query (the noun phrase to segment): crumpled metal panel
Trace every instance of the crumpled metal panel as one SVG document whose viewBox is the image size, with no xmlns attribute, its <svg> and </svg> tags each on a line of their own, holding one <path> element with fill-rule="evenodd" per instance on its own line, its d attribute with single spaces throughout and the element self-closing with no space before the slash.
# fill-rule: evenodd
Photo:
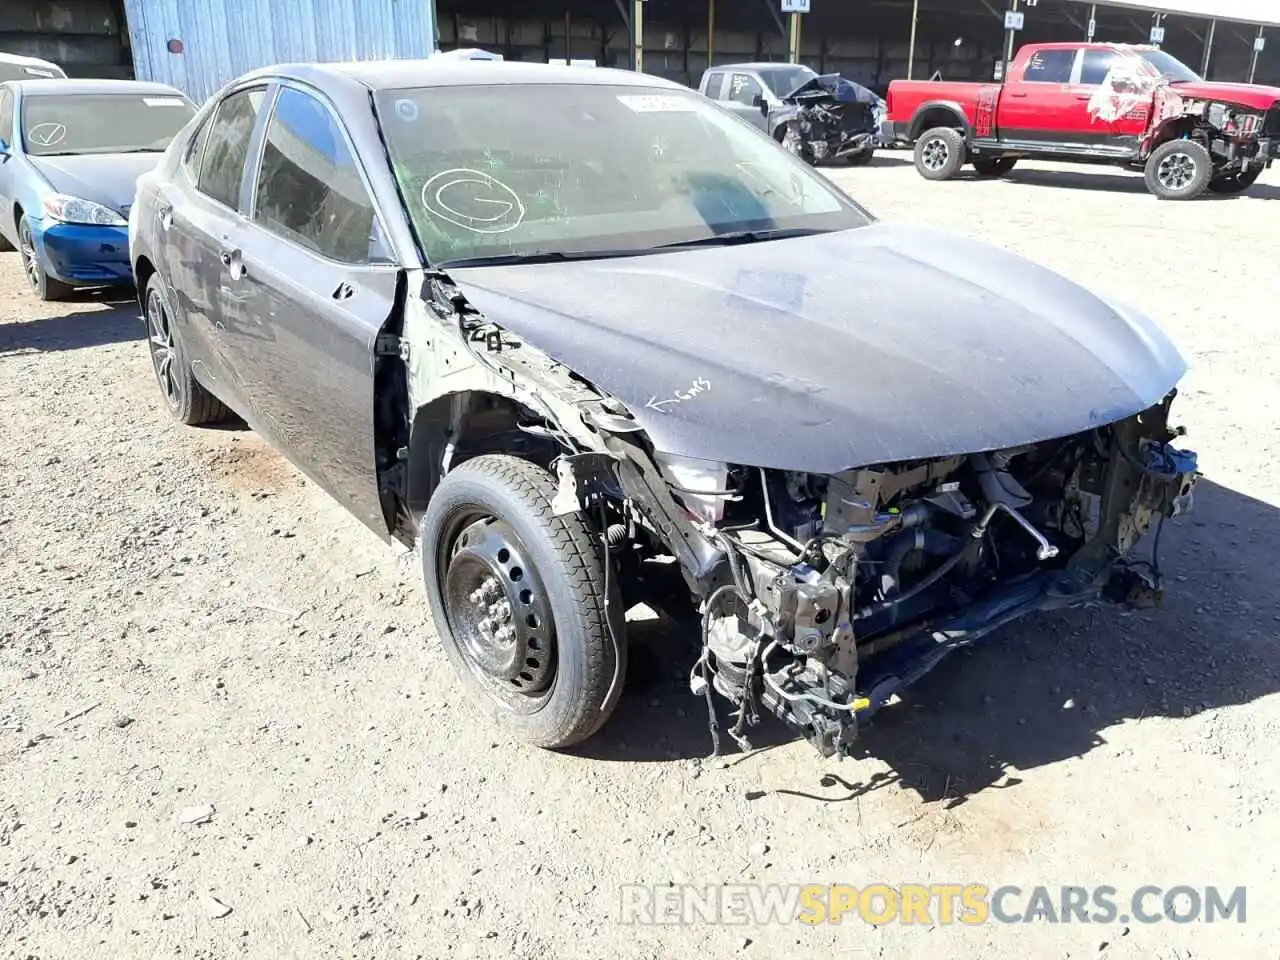
<svg viewBox="0 0 1280 960">
<path fill-rule="evenodd" d="M 172 84 L 200 103 L 233 78 L 255 68 L 286 62 L 325 62 L 429 57 L 434 48 L 433 0 L 124 0 L 137 78 Z M 168 43 L 174 39 L 182 41 L 182 53 L 169 52 Z"/>
</svg>

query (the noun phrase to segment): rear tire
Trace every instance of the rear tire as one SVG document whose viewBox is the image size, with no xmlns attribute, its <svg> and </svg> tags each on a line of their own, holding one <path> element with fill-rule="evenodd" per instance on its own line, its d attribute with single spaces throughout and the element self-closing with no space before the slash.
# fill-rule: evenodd
<svg viewBox="0 0 1280 960">
<path fill-rule="evenodd" d="M 952 179 L 958 175 L 966 159 L 966 149 L 963 135 L 957 130 L 947 127 L 937 127 L 926 131 L 917 139 L 914 152 L 916 169 L 921 176 L 928 180 L 939 181 Z"/>
<path fill-rule="evenodd" d="M 1213 179 L 1209 183 L 1207 189 L 1212 192 L 1226 195 L 1242 193 L 1250 188 L 1258 179 L 1262 171 L 1263 167 L 1258 167 L 1245 172 Z"/>
<path fill-rule="evenodd" d="M 226 406 L 203 387 L 194 377 L 181 339 L 163 295 L 163 285 L 159 274 L 153 274 L 147 283 L 144 301 L 149 350 L 153 368 L 166 408 L 173 417 L 185 425 L 194 426 L 219 422 L 226 419 L 230 412 Z"/>
<path fill-rule="evenodd" d="M 1014 168 L 1017 162 L 1017 157 L 1001 157 L 991 158 L 977 158 L 973 161 L 973 165 L 979 177 L 988 178 L 994 178 L 1004 176 Z"/>
<path fill-rule="evenodd" d="M 1162 200 L 1192 200 L 1203 194 L 1210 184 L 1213 170 L 1212 156 L 1204 146 L 1194 141 L 1182 139 L 1175 139 L 1161 144 L 1150 155 L 1144 168 L 1144 181 L 1149 192 Z"/>
<path fill-rule="evenodd" d="M 421 548 L 425 585 L 435 627 L 448 658 L 479 706 L 521 741 L 544 748 L 564 748 L 587 739 L 605 723 L 619 699 L 626 665 L 625 631 L 616 579 L 605 588 L 609 576 L 603 544 L 581 513 L 556 517 L 550 507 L 557 488 L 552 476 L 535 464 L 509 455 L 484 455 L 467 461 L 447 474 L 430 499 L 421 527 Z"/>
</svg>

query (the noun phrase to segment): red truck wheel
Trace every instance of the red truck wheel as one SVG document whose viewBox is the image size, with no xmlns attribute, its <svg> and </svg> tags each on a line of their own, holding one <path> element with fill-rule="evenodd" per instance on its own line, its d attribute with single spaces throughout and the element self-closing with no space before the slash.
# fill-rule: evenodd
<svg viewBox="0 0 1280 960">
<path fill-rule="evenodd" d="M 946 127 L 937 127 L 926 131 L 917 140 L 915 147 L 915 165 L 919 174 L 926 179 L 938 181 L 954 178 L 960 171 L 966 159 L 966 148 L 964 138 L 959 131 Z"/>
<path fill-rule="evenodd" d="M 1202 145 L 1194 141 L 1183 139 L 1175 139 L 1160 145 L 1150 155 L 1145 166 L 1144 177 L 1147 190 L 1160 199 L 1171 200 L 1191 200 L 1203 194 L 1208 187 L 1213 174 L 1213 162 L 1209 151 Z"/>
</svg>

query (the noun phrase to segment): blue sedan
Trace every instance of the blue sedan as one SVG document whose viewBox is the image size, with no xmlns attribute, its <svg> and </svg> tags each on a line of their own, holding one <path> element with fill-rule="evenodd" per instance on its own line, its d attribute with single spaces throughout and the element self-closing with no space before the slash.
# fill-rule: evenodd
<svg viewBox="0 0 1280 960">
<path fill-rule="evenodd" d="M 138 177 L 154 167 L 174 137 L 196 113 L 193 103 L 179 91 L 167 85 L 132 81 L 48 79 L 0 83 L 0 249 L 19 249 L 26 277 L 34 293 L 44 300 L 60 300 L 77 287 L 127 285 L 133 281 L 129 259 L 127 219 Z"/>
</svg>

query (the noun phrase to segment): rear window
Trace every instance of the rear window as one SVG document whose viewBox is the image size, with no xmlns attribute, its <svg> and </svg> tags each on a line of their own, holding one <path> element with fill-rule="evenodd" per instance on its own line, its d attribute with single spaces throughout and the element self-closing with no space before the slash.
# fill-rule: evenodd
<svg viewBox="0 0 1280 960">
<path fill-rule="evenodd" d="M 1028 62 L 1024 76 L 1025 82 L 1069 83 L 1076 53 L 1074 49 L 1049 49 L 1036 51 Z"/>
<path fill-rule="evenodd" d="M 163 94 L 112 93 L 106 94 L 45 95 L 29 96 L 22 100 L 21 121 L 26 153 L 35 156 L 162 152 L 194 114 L 195 108 L 183 96 Z"/>
</svg>

